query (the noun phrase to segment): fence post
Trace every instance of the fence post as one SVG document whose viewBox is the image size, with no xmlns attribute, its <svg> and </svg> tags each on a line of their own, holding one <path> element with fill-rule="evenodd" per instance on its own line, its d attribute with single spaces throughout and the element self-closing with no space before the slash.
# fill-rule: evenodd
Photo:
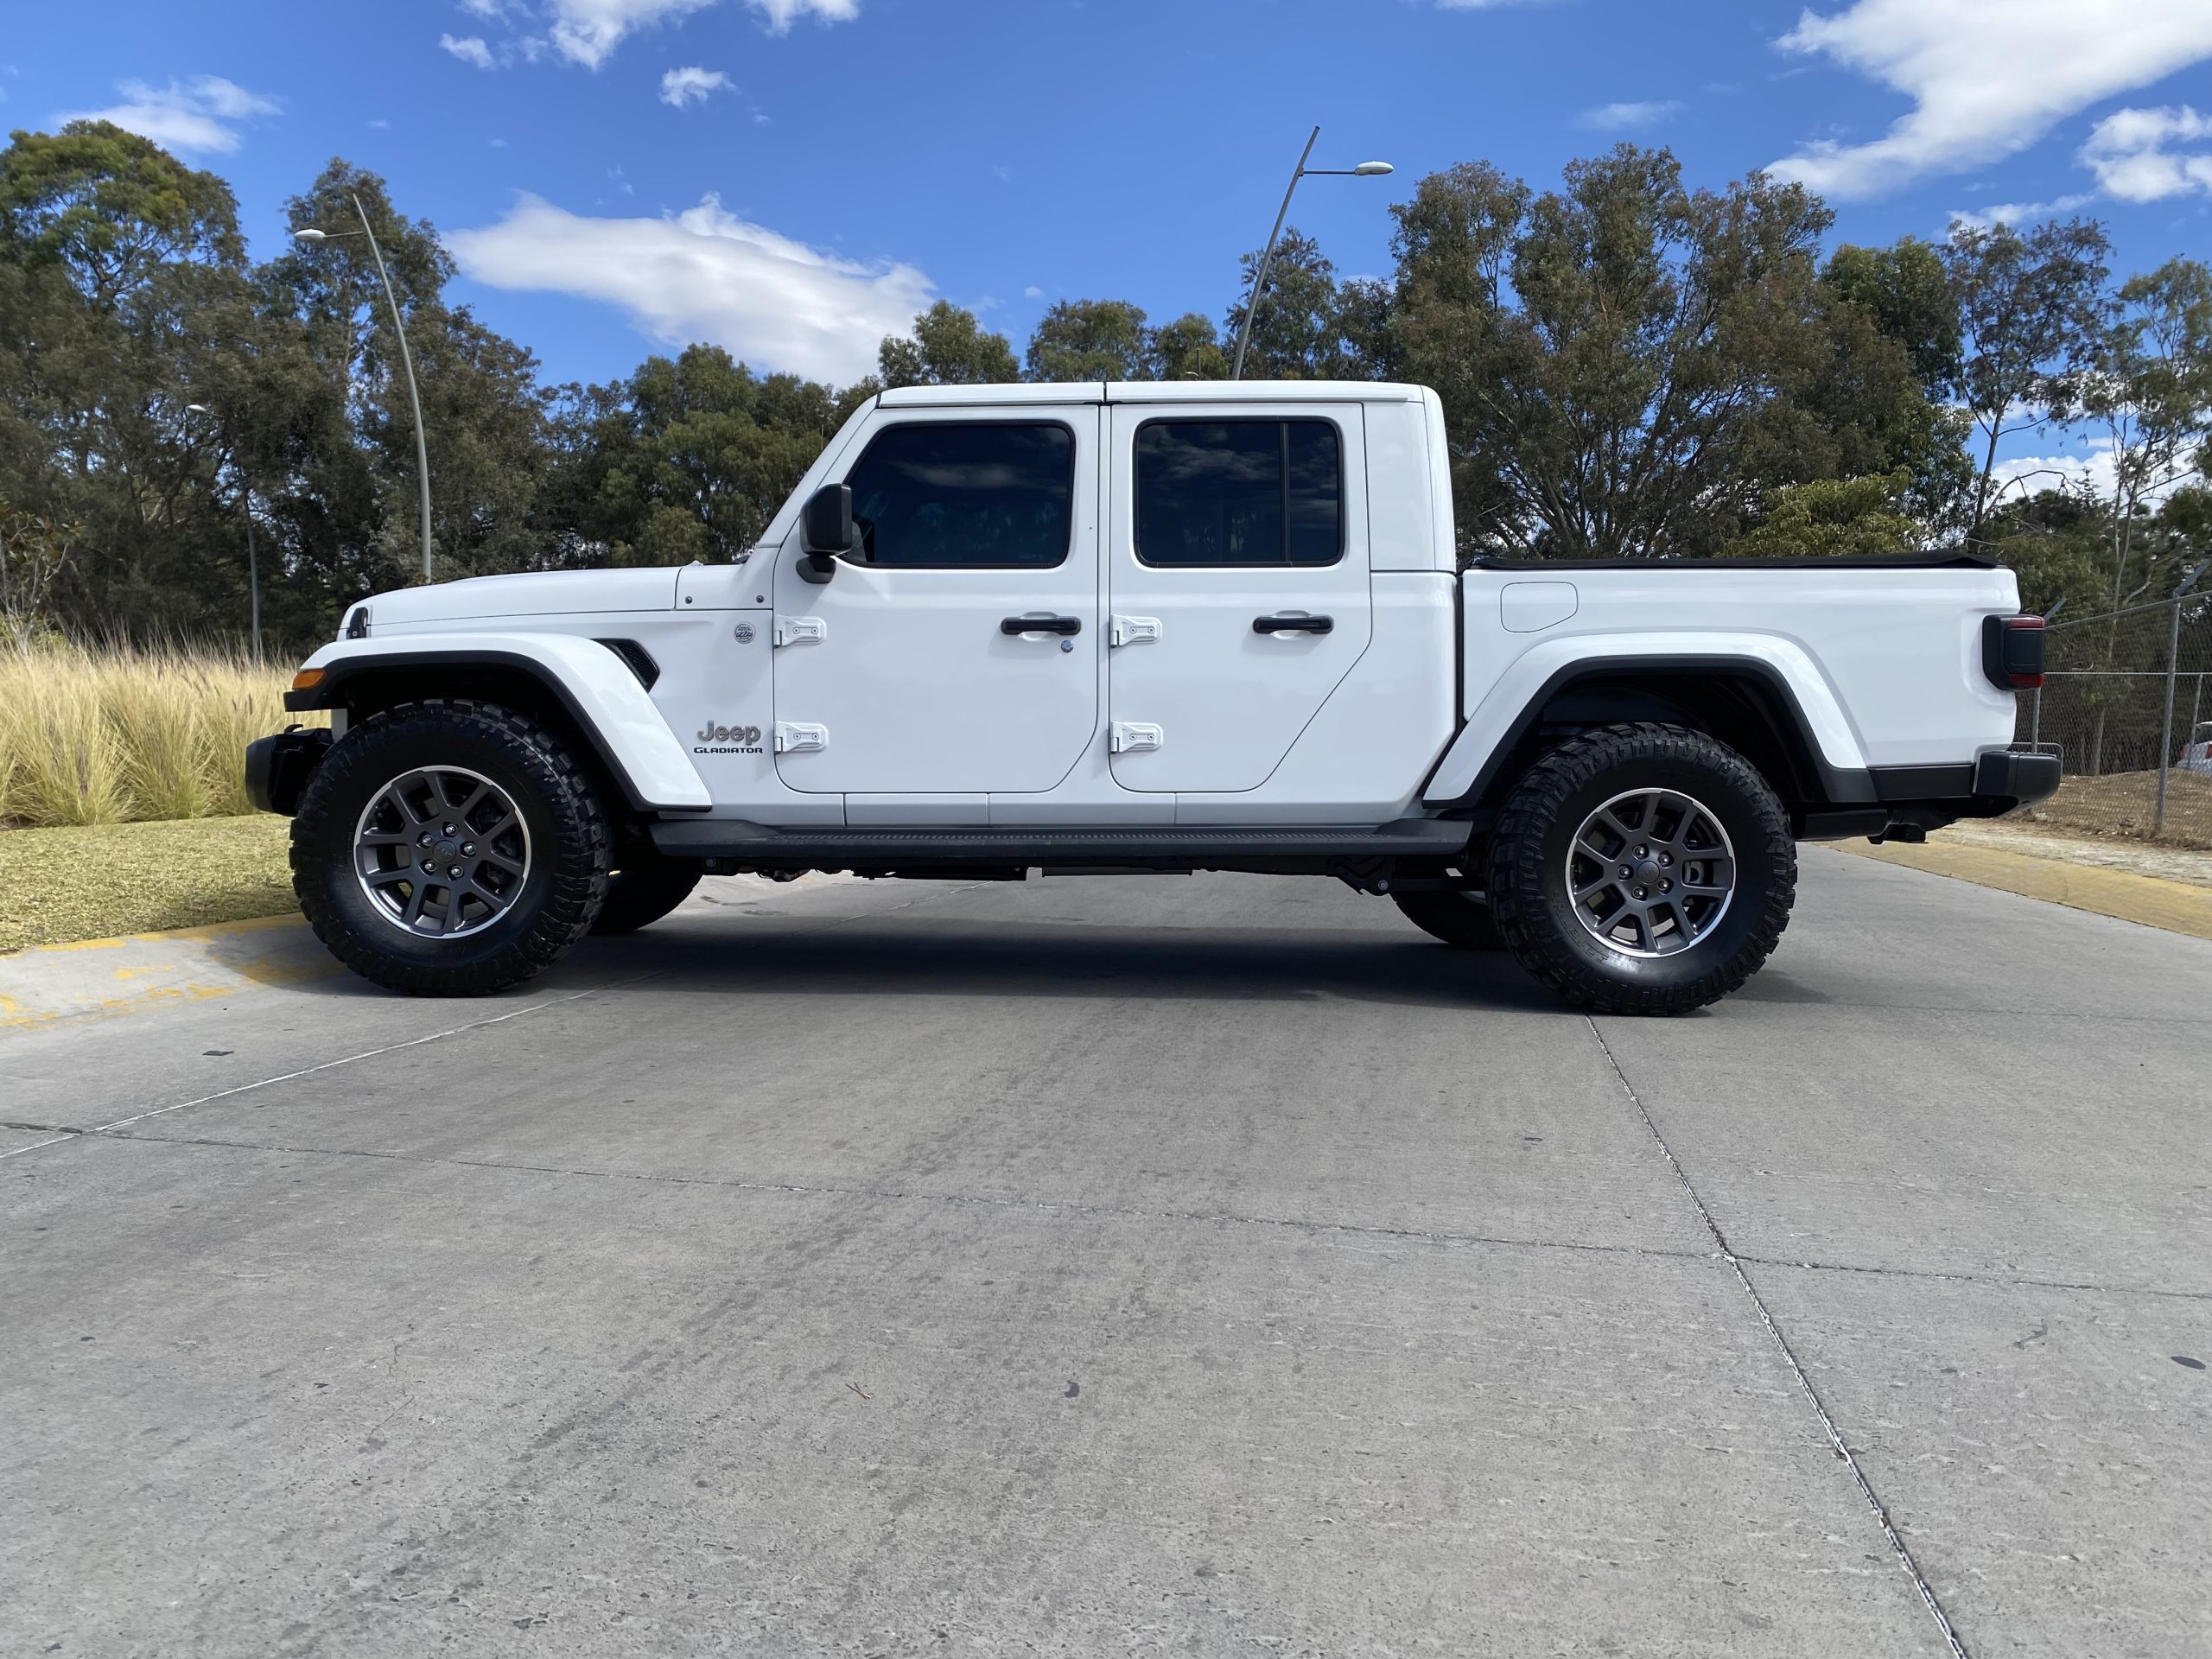
<svg viewBox="0 0 2212 1659">
<path fill-rule="evenodd" d="M 2172 749 L 2172 731 L 2182 606 L 2184 599 L 2212 560 L 2202 560 L 2183 578 L 2173 596 L 2168 663 L 2166 667 L 2164 710 L 2157 798 L 2153 826 L 2153 838 L 2162 834 L 2167 801 L 2169 775 Z"/>
</svg>

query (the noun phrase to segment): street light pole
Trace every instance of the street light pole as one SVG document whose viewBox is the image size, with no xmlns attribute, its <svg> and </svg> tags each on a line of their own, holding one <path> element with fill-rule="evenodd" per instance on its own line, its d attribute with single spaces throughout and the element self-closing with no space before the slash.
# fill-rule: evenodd
<svg viewBox="0 0 2212 1659">
<path fill-rule="evenodd" d="M 349 195 L 363 226 L 359 232 L 367 241 L 391 311 L 410 403 L 418 458 L 419 501 L 423 572 L 425 582 L 434 582 L 430 490 L 427 442 L 411 354 L 396 292 L 367 215 L 356 194 Z M 294 232 L 298 240 L 313 243 L 351 236 L 357 232 L 334 232 L 309 228 Z"/>
<path fill-rule="evenodd" d="M 1306 165 L 1321 130 L 1318 125 L 1313 130 L 1289 183 L 1259 264 L 1234 358 L 1231 379 L 1240 381 L 1257 310 L 1262 299 L 1274 248 L 1299 180 L 1308 175 L 1340 176 L 1380 176 L 1394 171 L 1390 163 L 1368 161 L 1349 169 L 1310 169 Z"/>
</svg>

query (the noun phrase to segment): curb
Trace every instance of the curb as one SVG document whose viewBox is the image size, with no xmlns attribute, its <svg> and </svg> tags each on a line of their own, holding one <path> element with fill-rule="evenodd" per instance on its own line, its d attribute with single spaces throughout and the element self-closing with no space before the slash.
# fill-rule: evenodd
<svg viewBox="0 0 2212 1659">
<path fill-rule="evenodd" d="M 213 1000 L 257 987 L 291 984 L 342 973 L 296 914 L 34 947 L 0 957 L 0 1035 L 39 1030 L 66 1021 L 110 1017 L 170 1004 Z"/>
<path fill-rule="evenodd" d="M 1922 871 L 2190 937 L 2212 940 L 2212 889 L 2150 875 L 1980 847 L 1932 842 L 1914 844 L 1829 843 L 1835 851 Z"/>
</svg>

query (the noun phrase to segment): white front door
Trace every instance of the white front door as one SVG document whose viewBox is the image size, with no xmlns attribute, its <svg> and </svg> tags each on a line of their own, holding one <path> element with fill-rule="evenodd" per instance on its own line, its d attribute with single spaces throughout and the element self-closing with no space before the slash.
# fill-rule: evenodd
<svg viewBox="0 0 2212 1659">
<path fill-rule="evenodd" d="M 1196 416 L 1141 404 L 1110 408 L 1113 491 L 1106 556 L 1111 644 L 1108 668 L 1110 772 L 1122 788 L 1146 791 L 1236 792 L 1262 785 L 1365 649 L 1371 628 L 1362 417 L 1357 404 L 1301 404 L 1294 415 L 1231 405 Z"/>
<path fill-rule="evenodd" d="M 1077 764 L 1097 730 L 1101 639 L 1096 526 L 1097 405 L 880 411 L 840 480 L 851 485 L 862 543 L 822 586 L 800 579 L 796 535 L 776 556 L 774 709 L 777 773 L 793 790 L 829 792 L 1027 792 L 1047 791 Z"/>
</svg>

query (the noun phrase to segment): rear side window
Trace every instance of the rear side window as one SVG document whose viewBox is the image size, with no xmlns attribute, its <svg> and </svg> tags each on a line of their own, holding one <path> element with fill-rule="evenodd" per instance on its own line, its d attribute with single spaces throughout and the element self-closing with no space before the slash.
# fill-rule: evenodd
<svg viewBox="0 0 2212 1659">
<path fill-rule="evenodd" d="M 894 568 L 1043 568 L 1065 560 L 1071 543 L 1075 444 L 1069 428 L 1052 423 L 924 423 L 891 427 L 877 434 L 849 475 L 863 563 Z"/>
<path fill-rule="evenodd" d="M 1140 427 L 1135 440 L 1135 545 L 1140 561 L 1155 566 L 1328 565 L 1343 556 L 1344 531 L 1341 443 L 1333 423 L 1310 420 L 1155 421 Z"/>
</svg>

